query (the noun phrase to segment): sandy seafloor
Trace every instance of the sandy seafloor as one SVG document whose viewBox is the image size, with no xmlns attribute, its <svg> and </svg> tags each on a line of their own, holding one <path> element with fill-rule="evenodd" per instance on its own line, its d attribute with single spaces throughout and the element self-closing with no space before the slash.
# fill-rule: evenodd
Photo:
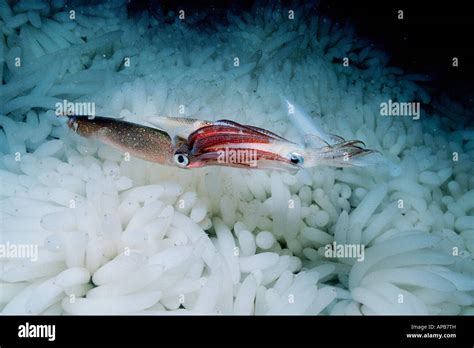
<svg viewBox="0 0 474 348">
<path fill-rule="evenodd" d="M 387 66 L 387 54 L 355 36 L 353 28 L 321 17 L 302 5 L 293 8 L 295 19 L 288 19 L 288 9 L 265 3 L 248 13 L 230 15 L 210 27 L 202 27 L 199 13 L 161 15 L 143 12 L 128 17 L 125 4 L 117 2 L 88 6 L 73 3 L 66 7 L 59 1 L 21 1 L 14 4 L 1 0 L 0 5 L 1 30 L 0 45 L 0 127 L 0 232 L 3 253 L 0 263 L 0 309 L 3 314 L 160 314 L 164 313 L 283 314 L 455 314 L 474 314 L 474 180 L 473 176 L 474 130 L 465 128 L 461 120 L 473 111 L 448 100 L 433 105 L 430 94 L 418 84 L 427 76 L 404 73 L 402 69 Z M 321 124 L 326 131 L 351 139 L 360 139 L 401 168 L 398 177 L 381 167 L 347 168 L 318 167 L 292 174 L 275 171 L 254 171 L 215 167 L 187 170 L 147 162 L 132 157 L 128 162 L 120 151 L 73 134 L 55 114 L 55 104 L 64 101 L 94 103 L 97 115 L 123 118 L 141 124 L 146 116 L 184 116 L 210 120 L 229 119 L 266 128 L 293 140 L 299 138 L 281 105 L 281 97 L 289 98 Z M 380 104 L 389 100 L 421 103 L 421 118 L 380 116 Z M 363 261 L 352 257 L 325 257 L 325 245 L 364 245 Z M 38 251 L 37 257 L 19 257 L 13 253 L 25 246 Z M 342 58 L 349 57 L 351 64 L 343 67 Z"/>
</svg>

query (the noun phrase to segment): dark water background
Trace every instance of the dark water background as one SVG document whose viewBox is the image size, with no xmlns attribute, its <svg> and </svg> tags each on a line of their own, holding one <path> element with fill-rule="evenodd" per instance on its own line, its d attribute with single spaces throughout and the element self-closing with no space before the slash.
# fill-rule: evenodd
<svg viewBox="0 0 474 348">
<path fill-rule="evenodd" d="M 410 73 L 418 73 L 430 75 L 432 81 L 424 83 L 432 97 L 447 95 L 452 99 L 461 103 L 466 107 L 474 110 L 474 40 L 472 36 L 474 32 L 474 16 L 468 1 L 452 0 L 446 2 L 421 0 L 385 0 L 381 1 L 367 0 L 322 0 L 313 2 L 314 14 L 322 14 L 335 21 L 342 23 L 348 22 L 354 25 L 356 33 L 388 53 L 391 58 L 390 65 L 400 67 Z M 238 16 L 243 11 L 250 11 L 255 5 L 255 1 L 249 0 L 236 1 L 226 0 L 137 1 L 131 0 L 128 6 L 129 15 L 133 16 L 143 11 L 148 11 L 158 17 L 173 11 L 177 13 L 183 7 L 188 15 L 198 11 L 203 16 L 197 23 L 193 23 L 194 27 L 200 29 L 212 28 L 216 21 L 222 24 L 226 23 L 225 17 L 227 10 Z M 277 1 L 275 5 L 281 4 L 284 8 L 290 8 L 296 1 Z M 459 65 L 456 69 L 452 65 L 452 57 L 459 57 Z M 397 16 L 399 8 L 404 11 L 404 20 L 399 20 Z"/>
<path fill-rule="evenodd" d="M 349 23 L 354 26 L 356 34 L 384 51 L 391 57 L 388 65 L 400 67 L 408 73 L 424 74 L 429 76 L 432 81 L 420 83 L 427 89 L 434 103 L 443 103 L 446 96 L 465 107 L 469 112 L 463 114 L 462 124 L 469 128 L 474 126 L 474 115 L 469 110 L 474 110 L 474 15 L 468 0 L 435 1 L 423 0 L 313 0 L 307 1 L 295 0 L 270 1 L 238 0 L 129 0 L 127 8 L 130 17 L 140 15 L 144 10 L 164 23 L 175 20 L 179 9 L 186 10 L 186 24 L 195 30 L 210 31 L 215 30 L 215 24 L 227 25 L 226 15 L 229 11 L 236 16 L 240 16 L 244 11 L 251 12 L 253 8 L 271 3 L 276 7 L 290 9 L 299 3 L 312 4 L 312 12 L 305 15 L 322 15 L 340 24 Z M 99 0 L 75 0 L 67 2 L 71 6 L 85 4 L 97 4 Z M 440 113 L 440 116 L 451 117 L 455 123 L 460 116 Z M 452 67 L 452 58 L 456 56 L 459 60 L 459 67 Z M 400 21 L 397 17 L 399 9 L 404 10 L 404 19 Z M 175 15 L 166 17 L 171 12 Z"/>
</svg>

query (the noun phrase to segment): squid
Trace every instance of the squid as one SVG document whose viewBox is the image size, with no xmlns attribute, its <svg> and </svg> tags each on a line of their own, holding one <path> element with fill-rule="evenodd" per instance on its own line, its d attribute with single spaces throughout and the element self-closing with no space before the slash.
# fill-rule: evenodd
<svg viewBox="0 0 474 348">
<path fill-rule="evenodd" d="M 161 117 L 147 118 L 149 126 L 128 122 L 117 118 L 80 116 L 67 116 L 69 128 L 84 137 L 98 140 L 144 160 L 186 169 L 198 168 L 211 165 L 253 169 L 273 169 L 294 172 L 304 168 L 310 168 L 320 165 L 329 165 L 339 167 L 364 166 L 373 163 L 368 158 L 379 153 L 375 150 L 367 149 L 361 140 L 346 140 L 340 136 L 314 131 L 318 134 L 305 135 L 299 142 L 292 141 L 265 129 L 249 125 L 243 125 L 231 120 L 207 121 L 187 118 Z"/>
</svg>

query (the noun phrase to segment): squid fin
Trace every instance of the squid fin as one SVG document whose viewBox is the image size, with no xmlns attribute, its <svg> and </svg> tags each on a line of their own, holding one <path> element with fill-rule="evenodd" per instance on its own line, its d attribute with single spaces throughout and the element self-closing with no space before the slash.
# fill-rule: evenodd
<svg viewBox="0 0 474 348">
<path fill-rule="evenodd" d="M 190 134 L 202 127 L 213 124 L 211 122 L 203 120 L 174 117 L 148 117 L 146 121 L 157 128 L 164 131 L 168 133 L 172 140 L 173 144 L 177 142 L 179 138 L 187 139 Z"/>
<path fill-rule="evenodd" d="M 250 125 L 243 125 L 238 123 L 234 121 L 223 119 L 224 120 L 219 120 L 214 123 L 214 125 L 224 124 L 225 125 L 237 128 L 237 129 L 246 130 L 252 132 L 257 133 L 260 135 L 268 137 L 274 140 L 283 141 L 293 143 L 287 139 L 280 136 L 272 132 L 262 128 Z"/>
</svg>

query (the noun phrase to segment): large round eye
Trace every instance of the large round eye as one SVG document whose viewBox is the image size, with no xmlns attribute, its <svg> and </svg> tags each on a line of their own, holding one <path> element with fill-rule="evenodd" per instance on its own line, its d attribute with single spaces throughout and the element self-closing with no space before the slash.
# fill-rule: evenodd
<svg viewBox="0 0 474 348">
<path fill-rule="evenodd" d="M 302 165 L 304 164 L 304 160 L 303 156 L 295 152 L 291 153 L 290 152 L 289 158 L 290 160 L 293 164 Z"/>
<path fill-rule="evenodd" d="M 174 160 L 177 165 L 181 167 L 185 167 L 189 164 L 189 160 L 186 154 L 180 153 L 178 153 L 174 155 Z"/>
</svg>

